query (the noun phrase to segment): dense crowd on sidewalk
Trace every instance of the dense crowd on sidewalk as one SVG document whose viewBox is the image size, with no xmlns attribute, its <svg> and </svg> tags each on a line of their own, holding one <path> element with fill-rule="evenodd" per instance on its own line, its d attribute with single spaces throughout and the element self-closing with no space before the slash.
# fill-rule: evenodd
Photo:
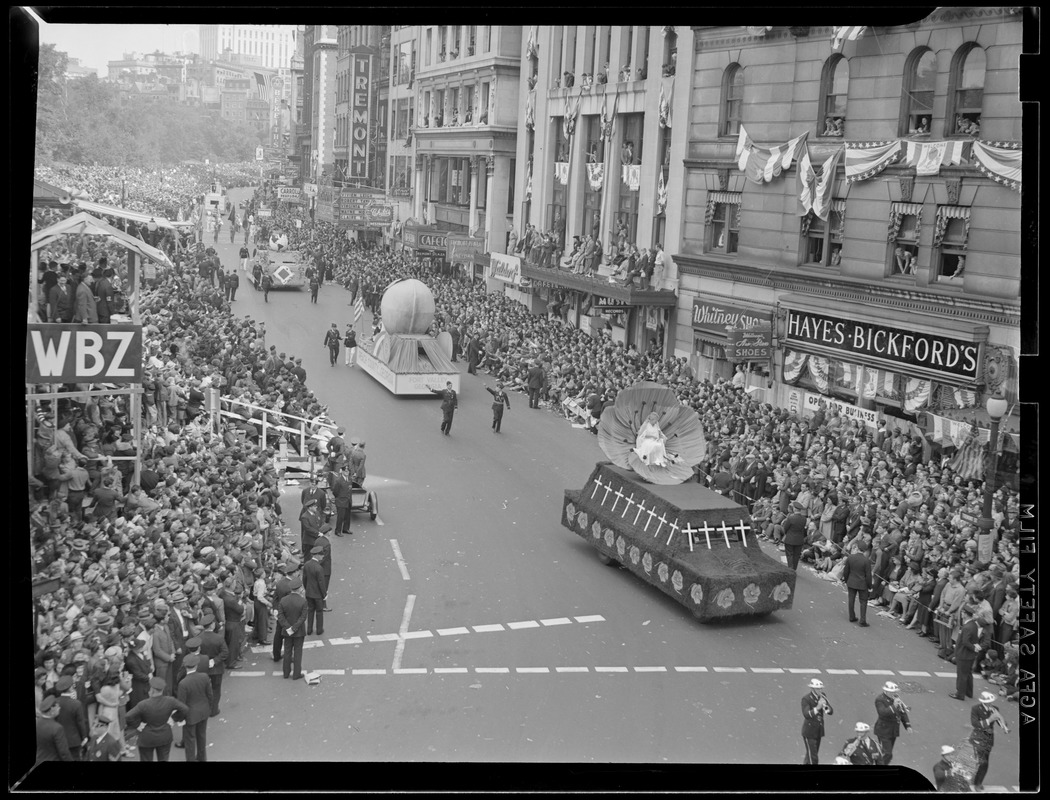
<svg viewBox="0 0 1050 800">
<path fill-rule="evenodd" d="M 146 344 L 141 469 L 137 485 L 131 483 L 132 425 L 126 396 L 77 397 L 59 404 L 57 430 L 48 403 L 38 405 L 35 474 L 30 485 L 31 532 L 38 577 L 57 579 L 57 586 L 36 601 L 36 706 L 48 715 L 56 694 L 82 704 L 85 721 L 66 725 L 70 747 L 113 740 L 110 756 L 121 752 L 127 715 L 154 690 L 164 697 L 176 692 L 185 660 L 202 639 L 223 644 L 209 658 L 217 714 L 224 670 L 237 667 L 256 608 L 258 581 L 297 561 L 296 547 L 284 543 L 272 441 L 260 440 L 262 414 L 275 423 L 282 413 L 323 421 L 328 409 L 307 387 L 300 361 L 267 343 L 263 324 L 235 314 L 218 288 L 217 257 L 203 247 L 187 249 L 140 297 Z M 469 372 L 486 371 L 509 390 L 536 391 L 545 407 L 589 429 L 620 390 L 641 380 L 663 383 L 699 412 L 708 440 L 708 459 L 697 469 L 697 479 L 749 506 L 762 536 L 779 543 L 788 514 L 803 514 L 807 531 L 802 557 L 833 579 L 847 555 L 868 546 L 877 580 L 874 601 L 897 613 L 900 628 L 935 637 L 946 659 L 963 613 L 974 613 L 990 646 L 977 666 L 1016 690 L 1017 549 L 1018 507 L 1012 491 L 997 491 L 993 516 L 998 530 L 982 536 L 966 518 L 981 511 L 982 483 L 906 428 L 870 430 L 825 408 L 809 419 L 752 398 L 740 381 L 698 381 L 684 358 L 666 358 L 656 340 L 641 351 L 614 341 L 607 330 L 592 336 L 567 323 L 554 303 L 546 315 L 533 315 L 522 305 L 465 277 L 428 271 L 399 253 L 352 244 L 335 227 L 295 219 L 278 209 L 258 235 L 281 230 L 327 280 L 379 311 L 382 288 L 398 278 L 418 277 L 433 289 L 437 310 L 433 330 L 451 333 L 455 360 L 465 360 Z M 210 390 L 264 409 L 212 432 L 204 406 Z M 78 258 L 88 266 L 121 257 L 113 247 L 88 241 Z M 135 194 L 163 209 L 166 197 L 129 179 Z M 88 184 L 97 195 L 113 192 L 113 175 Z M 255 626 L 254 639 L 265 642 L 267 629 Z M 107 726 L 92 740 L 99 716 Z"/>
</svg>

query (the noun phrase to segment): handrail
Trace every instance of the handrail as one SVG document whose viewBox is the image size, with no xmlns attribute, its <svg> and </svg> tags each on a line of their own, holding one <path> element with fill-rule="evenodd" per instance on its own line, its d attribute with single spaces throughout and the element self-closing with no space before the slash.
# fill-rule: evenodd
<svg viewBox="0 0 1050 800">
<path fill-rule="evenodd" d="M 220 397 L 219 407 L 213 410 L 213 422 L 215 416 L 239 419 L 256 424 L 261 424 L 261 442 L 265 445 L 269 429 L 280 431 L 299 436 L 298 452 L 301 457 L 309 456 L 307 443 L 310 436 L 314 435 L 317 428 L 324 428 L 335 431 L 338 425 L 286 413 L 270 408 L 230 397 Z M 233 406 L 262 412 L 261 420 L 232 411 Z M 278 417 L 283 421 L 298 420 L 298 428 L 287 425 L 275 424 L 268 422 L 269 414 Z M 228 410 L 221 407 L 224 403 L 229 405 Z"/>
</svg>

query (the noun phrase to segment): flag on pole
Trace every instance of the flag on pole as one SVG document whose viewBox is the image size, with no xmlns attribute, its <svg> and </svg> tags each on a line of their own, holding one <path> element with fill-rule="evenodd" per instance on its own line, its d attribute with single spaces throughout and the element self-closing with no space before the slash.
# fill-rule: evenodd
<svg viewBox="0 0 1050 800">
<path fill-rule="evenodd" d="M 356 328 L 357 324 L 363 313 L 364 307 L 362 293 L 359 293 L 356 299 L 354 307 L 354 327 Z"/>
</svg>

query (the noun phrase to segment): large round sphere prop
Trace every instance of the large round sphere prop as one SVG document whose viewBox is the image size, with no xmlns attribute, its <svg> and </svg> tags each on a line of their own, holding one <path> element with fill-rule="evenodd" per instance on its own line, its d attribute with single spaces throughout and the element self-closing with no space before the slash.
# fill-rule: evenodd
<svg viewBox="0 0 1050 800">
<path fill-rule="evenodd" d="M 425 334 L 434 320 L 435 310 L 435 303 L 432 291 L 423 283 L 416 279 L 406 279 L 394 283 L 385 291 L 381 303 L 381 314 L 385 330 L 392 334 Z"/>
</svg>

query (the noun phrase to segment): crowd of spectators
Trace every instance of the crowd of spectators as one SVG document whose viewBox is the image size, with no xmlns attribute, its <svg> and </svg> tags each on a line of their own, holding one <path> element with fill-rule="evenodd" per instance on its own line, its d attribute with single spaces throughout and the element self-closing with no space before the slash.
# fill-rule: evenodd
<svg viewBox="0 0 1050 800">
<path fill-rule="evenodd" d="M 150 675 L 164 677 L 171 693 L 190 643 L 214 616 L 228 644 L 227 667 L 238 665 L 256 582 L 299 555 L 284 541 L 273 455 L 277 441 L 261 439 L 262 415 L 276 423 L 284 413 L 325 422 L 328 409 L 308 390 L 300 361 L 267 345 L 263 324 L 235 316 L 217 287 L 219 268 L 214 254 L 201 246 L 186 249 L 140 298 L 146 344 L 141 475 L 132 483 L 132 421 L 126 396 L 74 397 L 52 409 L 47 401 L 37 405 L 36 474 L 30 481 L 31 531 L 37 578 L 56 582 L 34 605 L 37 700 L 65 692 L 82 700 L 93 719 L 104 708 L 115 708 L 110 733 L 122 743 L 125 711 L 144 696 Z M 350 243 L 341 230 L 277 209 L 265 226 L 282 232 L 323 274 L 378 310 L 382 288 L 397 278 L 419 277 L 433 289 L 437 310 L 432 330 L 451 333 L 455 359 L 464 358 L 470 371 L 485 370 L 511 391 L 537 391 L 544 407 L 591 428 L 618 391 L 641 380 L 666 384 L 700 415 L 708 440 L 708 457 L 697 469 L 697 479 L 749 506 L 761 537 L 778 542 L 785 514 L 802 509 L 810 532 L 804 558 L 833 579 L 845 556 L 867 542 L 877 578 L 873 602 L 896 614 L 900 628 L 935 638 L 945 659 L 964 608 L 976 612 L 991 646 L 977 665 L 1015 696 L 1018 559 L 1017 495 L 1003 488 L 996 493 L 993 531 L 983 535 L 971 521 L 981 512 L 982 484 L 915 431 L 883 424 L 875 431 L 823 407 L 810 419 L 754 399 L 738 381 L 698 381 L 685 358 L 667 358 L 655 338 L 644 351 L 613 341 L 607 329 L 591 335 L 565 322 L 555 302 L 543 316 L 467 277 L 428 270 L 403 255 Z M 261 409 L 213 430 L 204 408 L 211 389 Z M 88 265 L 121 257 L 113 246 L 90 241 L 79 257 Z"/>
</svg>

